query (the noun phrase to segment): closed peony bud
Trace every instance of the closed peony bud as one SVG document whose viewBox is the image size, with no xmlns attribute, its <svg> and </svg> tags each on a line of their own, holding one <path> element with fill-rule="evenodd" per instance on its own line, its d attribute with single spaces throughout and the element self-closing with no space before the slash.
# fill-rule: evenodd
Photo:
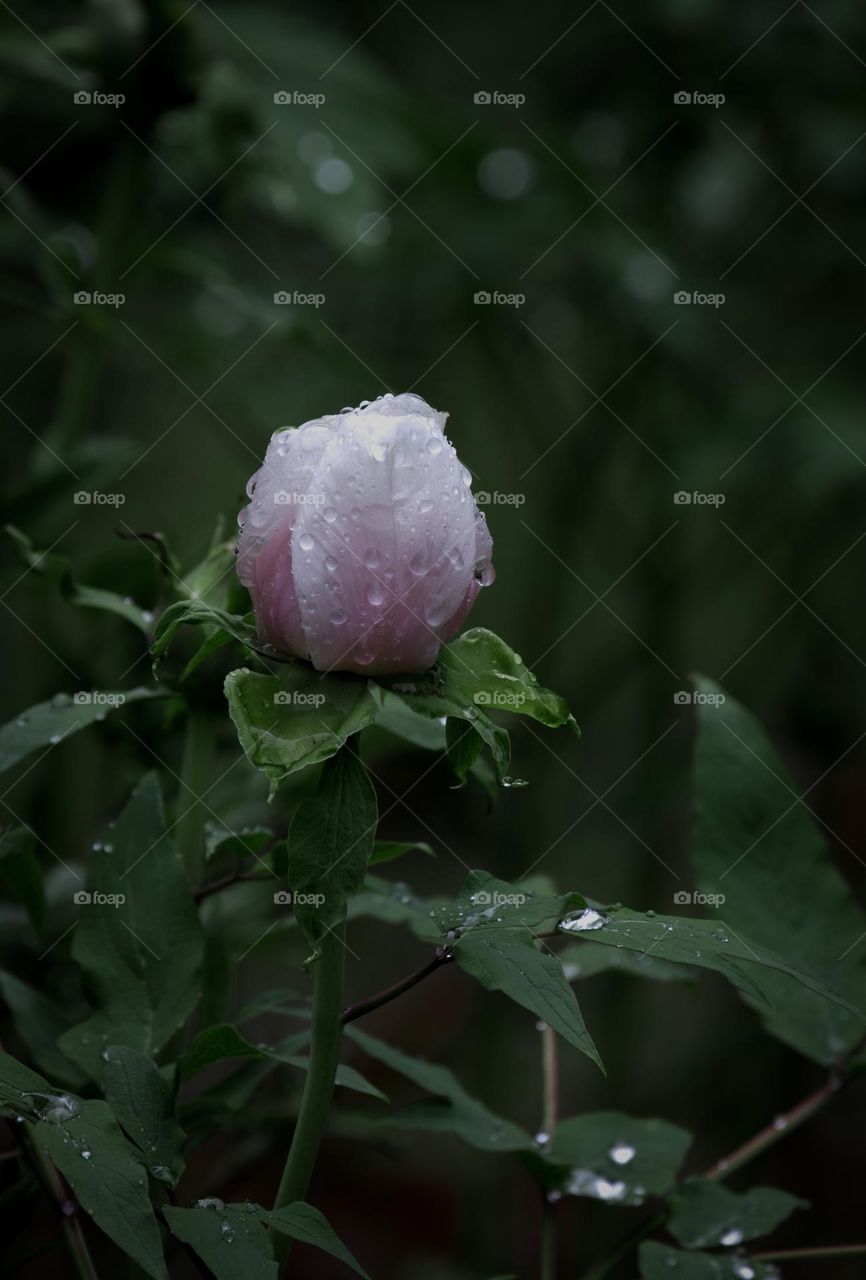
<svg viewBox="0 0 866 1280">
<path fill-rule="evenodd" d="M 470 491 L 471 477 L 442 431 L 447 415 L 433 410 L 421 397 L 407 393 L 380 399 L 279 432 L 271 439 L 263 465 L 247 485 L 251 502 L 239 516 L 238 574 L 252 595 L 260 640 L 277 650 L 310 660 L 318 670 L 346 670 L 369 674 L 423 672 L 435 662 L 441 645 L 453 636 L 467 616 L 480 588 L 493 582 L 492 539 Z"/>
</svg>

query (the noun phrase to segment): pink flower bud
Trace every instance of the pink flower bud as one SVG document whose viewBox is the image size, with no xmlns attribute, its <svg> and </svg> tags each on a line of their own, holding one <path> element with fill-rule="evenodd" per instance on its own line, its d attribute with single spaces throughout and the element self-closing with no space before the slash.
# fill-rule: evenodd
<svg viewBox="0 0 866 1280">
<path fill-rule="evenodd" d="M 280 651 L 310 660 L 318 670 L 345 670 L 371 674 L 422 672 L 434 664 L 441 645 L 453 636 L 467 616 L 481 587 L 493 583 L 492 539 L 470 491 L 471 477 L 442 431 L 447 415 L 433 410 L 421 397 L 408 393 L 391 395 L 274 434 L 262 467 L 247 485 L 251 502 L 239 516 L 238 574 L 252 595 L 260 640 Z"/>
</svg>

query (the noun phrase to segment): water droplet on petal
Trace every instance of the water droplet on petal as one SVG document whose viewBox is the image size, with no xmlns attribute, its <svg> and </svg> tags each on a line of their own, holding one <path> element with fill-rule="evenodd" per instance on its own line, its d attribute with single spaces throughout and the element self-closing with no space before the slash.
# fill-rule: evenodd
<svg viewBox="0 0 866 1280">
<path fill-rule="evenodd" d="M 300 548 L 305 551 L 311 551 L 315 545 L 312 536 L 307 533 L 302 533 L 298 540 Z"/>
</svg>

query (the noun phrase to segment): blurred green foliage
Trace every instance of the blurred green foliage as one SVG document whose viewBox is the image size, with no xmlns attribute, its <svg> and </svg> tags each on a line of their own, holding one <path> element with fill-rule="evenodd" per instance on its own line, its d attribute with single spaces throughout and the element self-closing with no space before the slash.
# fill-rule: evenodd
<svg viewBox="0 0 866 1280">
<path fill-rule="evenodd" d="M 4 494 L 9 518 L 38 546 L 69 558 L 80 581 L 109 590 L 133 581 L 140 606 L 160 605 L 160 546 L 129 535 L 162 531 L 181 564 L 205 553 L 217 512 L 232 523 L 271 431 L 389 390 L 414 389 L 451 415 L 451 434 L 480 491 L 511 497 L 488 507 L 499 578 L 472 618 L 507 637 L 546 684 L 564 693 L 583 727 L 582 741 L 516 732 L 514 769 L 533 786 L 504 794 L 489 815 L 479 791 L 442 798 L 446 771 L 433 771 L 399 804 L 419 765 L 381 742 L 376 769 L 395 799 L 385 836 L 429 840 L 440 857 L 415 865 L 418 888 L 457 888 L 466 862 L 512 879 L 537 869 L 605 896 L 667 909 L 684 873 L 691 715 L 675 698 L 694 668 L 715 676 L 768 723 L 829 829 L 841 870 L 862 890 L 864 469 L 866 430 L 863 413 L 864 133 L 866 26 L 854 0 L 734 7 L 715 0 L 474 9 L 454 4 L 228 4 L 199 0 L 56 1 L 0 9 L 2 159 L 0 404 L 5 432 Z M 719 986 L 695 991 L 598 975 L 581 997 L 610 1076 L 564 1049 L 563 1102 L 663 1115 L 701 1133 L 696 1169 L 795 1099 L 815 1073 L 789 1051 L 760 1039 L 757 1021 Z M 516 1169 L 453 1151 L 449 1138 L 361 1148 L 347 1119 L 318 1170 L 319 1199 L 383 1280 L 463 1280 L 498 1256 L 503 1271 L 533 1256 L 535 1202 Z M 169 714 L 140 708 L 23 767 L 1 803 L 35 829 L 55 904 L 67 894 L 61 861 L 75 866 L 154 754 L 178 769 L 181 747 Z M 3 550 L 4 718 L 57 692 L 147 682 L 141 635 L 125 621 L 77 611 L 17 558 L 11 540 Z M 408 1049 L 449 1062 L 491 1106 L 538 1125 L 536 1051 L 508 1033 L 524 1018 L 448 974 L 380 1019 Z M 760 1172 L 825 1205 L 819 1237 L 841 1241 L 853 1227 L 857 1113 L 806 1131 Z M 224 723 L 209 805 L 226 822 L 261 821 L 265 798 Z M 219 1165 L 229 1200 L 236 1165 L 258 1158 L 267 1189 L 279 1158 L 266 1125 L 242 1152 L 216 1137 L 193 1177 L 203 1195 Z M 578 1202 L 562 1212 L 569 1262 L 583 1266 L 620 1232 L 602 1206 Z M 356 926 L 368 981 L 386 983 L 413 963 L 418 948 L 373 924 Z M 286 959 L 274 938 L 243 960 L 232 979 L 242 995 Z M 71 999 L 60 945 L 31 977 Z M 724 296 L 723 305 L 676 304 L 679 291 Z M 76 292 L 125 296 L 121 306 L 75 303 Z M 724 496 L 723 505 L 674 502 L 678 491 Z M 522 105 L 475 102 L 476 93 L 525 95 Z M 522 306 L 474 301 L 483 292 L 525 296 Z M 675 102 L 680 93 L 725 95 L 723 105 Z M 125 94 L 122 106 L 74 97 Z M 120 497 L 76 503 L 77 492 Z"/>
</svg>

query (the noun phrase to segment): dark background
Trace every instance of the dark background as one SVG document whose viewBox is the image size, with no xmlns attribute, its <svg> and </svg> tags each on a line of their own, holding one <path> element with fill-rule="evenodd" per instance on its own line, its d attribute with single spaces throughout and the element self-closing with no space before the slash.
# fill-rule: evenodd
<svg viewBox="0 0 866 1280">
<path fill-rule="evenodd" d="M 384 819 L 385 835 L 429 839 L 439 856 L 398 869 L 419 890 L 454 891 L 470 865 L 516 879 L 531 867 L 598 899 L 669 910 L 675 889 L 690 886 L 688 827 L 692 709 L 674 702 L 693 670 L 713 676 L 760 715 L 829 831 L 835 858 L 857 893 L 863 893 L 864 525 L 863 302 L 866 279 L 866 24 L 855 0 L 740 5 L 700 2 L 501 5 L 205 3 L 20 4 L 0 8 L 2 171 L 0 377 L 6 510 L 37 544 L 71 557 L 84 581 L 155 600 L 154 558 L 116 530 L 163 530 L 183 564 L 202 555 L 219 512 L 231 525 L 272 431 L 385 392 L 412 389 L 451 414 L 449 432 L 479 489 L 511 497 L 487 507 L 499 577 L 472 617 L 506 637 L 545 683 L 569 698 L 584 738 L 514 727 L 515 770 L 531 788 L 504 792 L 489 815 L 481 791 L 450 792 L 445 768 L 432 770 Z M 569 1047 L 561 1049 L 564 1112 L 603 1107 L 664 1116 L 696 1131 L 689 1169 L 696 1173 L 820 1082 L 820 1070 L 764 1036 L 755 1017 L 715 978 L 691 989 L 608 975 L 584 982 L 578 995 L 609 1072 L 606 1079 Z M 377 1110 L 345 1095 L 311 1195 L 380 1280 L 465 1280 L 534 1267 L 538 1208 L 532 1183 L 516 1162 L 469 1151 L 449 1138 L 370 1131 Z M 154 711 L 136 708 L 25 766 L 4 798 L 4 821 L 26 818 L 42 840 L 58 938 L 70 917 L 68 882 L 52 853 L 75 865 L 155 754 L 177 770 L 181 736 Z M 538 1127 L 540 1045 L 528 1016 L 448 970 L 370 1021 L 370 1029 L 450 1067 L 493 1108 Z M 122 621 L 74 610 L 3 549 L 4 719 L 57 692 L 149 681 L 140 636 Z M 733 1182 L 778 1184 L 814 1203 L 777 1234 L 780 1246 L 847 1242 L 862 1232 L 864 1095 L 859 1087 Z M 192 1161 L 181 1194 L 268 1200 L 277 1179 L 292 1108 L 272 1084 L 235 1132 L 213 1138 Z M 565 1275 L 582 1275 L 641 1214 L 574 1199 L 560 1205 Z M 353 926 L 351 993 L 361 997 L 424 960 L 421 946 L 383 925 Z M 240 997 L 288 983 L 302 990 L 301 950 L 275 930 L 236 965 Z M 285 823 L 290 797 L 266 814 L 263 783 L 242 762 L 207 797 L 221 819 Z M 11 967 L 75 1004 L 62 943 L 40 963 L 10 910 Z M 428 756 L 381 741 L 372 756 L 384 811 L 430 766 Z M 241 893 L 226 908 L 238 957 L 273 918 L 268 907 Z M 74 304 L 79 289 L 125 295 L 121 307 Z M 237 761 L 236 740 L 223 719 L 217 774 Z M 79 90 L 125 94 L 123 106 L 74 103 Z M 324 295 L 322 305 L 274 305 L 279 290 Z M 78 490 L 123 495 L 123 506 L 75 504 Z M 327 1259 L 298 1252 L 301 1274 L 332 1275 Z M 525 295 L 522 305 L 475 303 L 477 291 Z M 326 95 L 322 105 L 273 102 L 279 91 Z M 478 92 L 526 95 L 521 105 L 475 103 Z M 724 296 L 723 303 L 676 304 L 678 290 Z M 675 502 L 677 491 L 723 496 L 723 505 Z M 678 93 L 725 94 L 724 104 L 675 102 Z M 841 1280 L 861 1275 L 857 1261 L 832 1267 Z M 396 1101 L 411 1096 L 393 1077 L 381 1076 Z M 825 1274 L 820 1263 L 790 1267 L 791 1276 Z"/>
</svg>

